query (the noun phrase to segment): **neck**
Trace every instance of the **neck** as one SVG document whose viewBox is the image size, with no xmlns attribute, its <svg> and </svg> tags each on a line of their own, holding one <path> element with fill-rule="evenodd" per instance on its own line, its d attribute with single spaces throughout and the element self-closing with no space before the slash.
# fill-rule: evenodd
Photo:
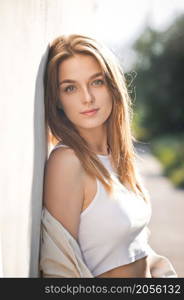
<svg viewBox="0 0 184 300">
<path fill-rule="evenodd" d="M 110 153 L 110 149 L 108 144 L 107 141 L 107 131 L 106 126 L 101 126 L 101 127 L 84 130 L 79 130 L 79 131 L 81 135 L 87 142 L 91 150 L 97 154 L 107 155 Z"/>
</svg>

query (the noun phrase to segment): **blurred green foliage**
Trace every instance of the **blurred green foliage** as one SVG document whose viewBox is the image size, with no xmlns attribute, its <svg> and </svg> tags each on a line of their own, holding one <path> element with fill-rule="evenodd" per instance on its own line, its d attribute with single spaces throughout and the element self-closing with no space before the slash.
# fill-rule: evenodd
<svg viewBox="0 0 184 300">
<path fill-rule="evenodd" d="M 151 145 L 151 149 L 152 151 L 157 157 L 163 165 L 164 167 L 164 175 L 168 176 L 174 184 L 175 186 L 183 188 L 184 186 L 184 134 L 179 134 L 181 135 L 166 135 L 156 139 L 152 140 Z"/>
<path fill-rule="evenodd" d="M 176 19 L 173 23 L 166 31 L 162 32 L 156 31 L 148 26 L 134 44 L 133 48 L 137 57 L 136 62 L 133 68 L 137 74 L 134 84 L 136 87 L 136 98 L 133 102 L 134 110 L 134 116 L 132 125 L 134 134 L 137 139 L 150 144 L 154 153 L 164 165 L 165 174 L 169 177 L 176 186 L 184 187 L 184 96 L 184 14 Z"/>
<path fill-rule="evenodd" d="M 141 113 L 144 105 L 144 119 L 141 118 L 141 127 L 149 130 L 149 138 L 161 135 L 167 133 L 178 133 L 184 131 L 184 72 L 183 68 L 184 64 L 184 15 L 175 21 L 165 32 L 157 32 L 148 27 L 136 42 L 133 47 L 137 55 L 137 62 L 134 67 L 137 73 L 136 82 L 136 100 L 135 104 L 137 113 Z"/>
</svg>

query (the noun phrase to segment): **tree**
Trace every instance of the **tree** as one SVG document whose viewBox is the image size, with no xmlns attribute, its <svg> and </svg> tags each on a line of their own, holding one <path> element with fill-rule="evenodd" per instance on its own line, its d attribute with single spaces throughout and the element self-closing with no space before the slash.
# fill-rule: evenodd
<svg viewBox="0 0 184 300">
<path fill-rule="evenodd" d="M 137 72 L 136 83 L 136 93 L 135 110 L 142 117 L 139 117 L 139 125 L 146 131 L 145 140 L 152 138 L 158 137 L 164 134 L 177 134 L 184 131 L 184 14 L 176 19 L 172 25 L 165 32 L 159 32 L 155 31 L 149 27 L 147 27 L 138 40 L 134 43 L 133 48 L 137 56 L 137 60 L 134 68 Z"/>
</svg>

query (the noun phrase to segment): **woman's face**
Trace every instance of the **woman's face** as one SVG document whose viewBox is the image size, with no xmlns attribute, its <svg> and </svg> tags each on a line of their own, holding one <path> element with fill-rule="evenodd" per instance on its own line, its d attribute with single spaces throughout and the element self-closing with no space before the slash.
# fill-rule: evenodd
<svg viewBox="0 0 184 300">
<path fill-rule="evenodd" d="M 60 103 L 68 119 L 80 130 L 96 128 L 102 126 L 109 116 L 111 112 L 112 108 L 112 98 L 111 96 L 101 68 L 98 62 L 93 56 L 80 54 L 76 54 L 76 55 L 63 61 L 59 66 L 58 78 L 59 80 L 59 97 Z M 82 113 L 87 110 L 91 110 L 94 109 L 99 109 L 95 112 L 86 114 Z"/>
</svg>

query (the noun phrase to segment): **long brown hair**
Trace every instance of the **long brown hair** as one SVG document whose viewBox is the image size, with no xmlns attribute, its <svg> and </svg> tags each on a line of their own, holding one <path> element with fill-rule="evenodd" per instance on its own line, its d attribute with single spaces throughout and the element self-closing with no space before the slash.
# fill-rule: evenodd
<svg viewBox="0 0 184 300">
<path fill-rule="evenodd" d="M 45 88 L 45 119 L 48 137 L 48 140 L 55 144 L 59 141 L 73 149 L 80 161 L 85 171 L 91 176 L 100 179 L 109 194 L 113 191 L 113 181 L 108 171 L 100 161 L 96 154 L 89 148 L 87 143 L 84 138 L 80 135 L 73 123 L 67 118 L 64 112 L 58 105 L 59 94 L 58 90 L 58 68 L 60 63 L 66 59 L 76 54 L 85 54 L 92 55 L 99 63 L 104 73 L 112 98 L 112 110 L 107 122 L 107 142 L 110 149 L 112 159 L 116 172 L 121 183 L 127 186 L 131 190 L 145 199 L 145 201 L 149 201 L 149 194 L 143 185 L 142 180 L 136 166 L 135 158 L 138 156 L 134 148 L 133 142 L 137 141 L 131 132 L 131 124 L 133 113 L 131 102 L 128 92 L 124 75 L 120 65 L 111 51 L 91 37 L 75 34 L 67 36 L 58 36 L 50 45 L 44 80 Z"/>
</svg>

